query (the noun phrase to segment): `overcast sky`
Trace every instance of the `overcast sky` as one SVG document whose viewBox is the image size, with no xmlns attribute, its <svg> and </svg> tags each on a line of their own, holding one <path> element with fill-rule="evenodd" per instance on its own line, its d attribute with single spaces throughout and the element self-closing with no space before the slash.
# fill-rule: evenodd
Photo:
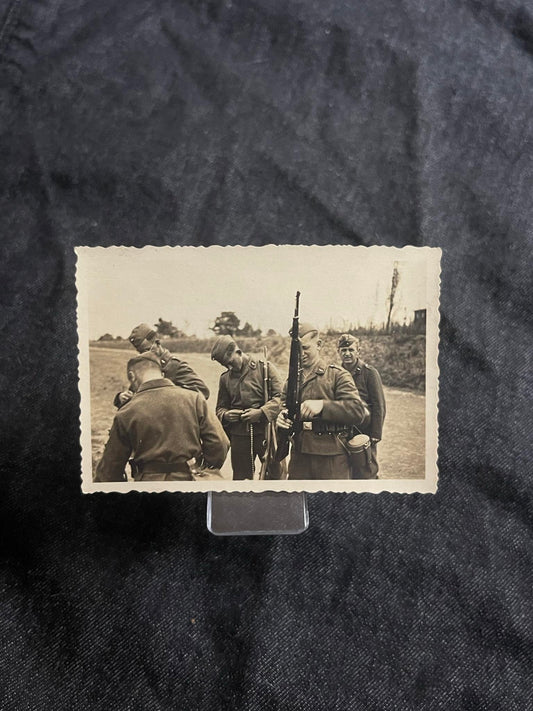
<svg viewBox="0 0 533 711">
<path fill-rule="evenodd" d="M 266 247 L 171 247 L 142 249 L 128 248 L 78 248 L 78 286 L 81 304 L 87 309 L 89 337 L 94 340 L 106 333 L 127 337 L 134 326 L 142 322 L 155 324 L 160 316 L 191 335 L 201 337 L 213 335 L 209 328 L 221 311 L 235 311 L 243 326 L 246 321 L 265 332 L 270 328 L 284 334 L 290 329 L 296 290 L 301 292 L 300 321 L 310 321 L 321 329 L 333 326 L 342 329 L 351 324 L 380 324 L 386 322 L 389 295 L 394 262 L 398 262 L 400 277 L 393 317 L 397 322 L 411 321 L 414 309 L 425 308 L 427 302 L 426 249 L 334 246 L 330 247 L 270 246 Z"/>
</svg>

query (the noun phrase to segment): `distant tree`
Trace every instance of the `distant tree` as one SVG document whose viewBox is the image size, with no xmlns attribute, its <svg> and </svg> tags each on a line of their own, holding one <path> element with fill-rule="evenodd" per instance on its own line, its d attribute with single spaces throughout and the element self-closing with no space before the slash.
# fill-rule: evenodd
<svg viewBox="0 0 533 711">
<path fill-rule="evenodd" d="M 185 334 L 172 324 L 172 321 L 167 321 L 159 317 L 158 323 L 154 324 L 158 336 L 164 338 L 177 338 L 184 337 Z"/>
<path fill-rule="evenodd" d="M 233 311 L 222 311 L 220 315 L 215 320 L 214 325 L 210 329 L 217 335 L 228 335 L 232 336 L 236 335 L 240 324 L 240 320 Z"/>
<path fill-rule="evenodd" d="M 114 338 L 111 334 L 107 333 L 98 338 L 98 341 L 113 341 L 114 339 Z"/>
<path fill-rule="evenodd" d="M 250 323 L 246 322 L 244 327 L 241 329 L 237 329 L 236 334 L 234 335 L 249 337 L 253 337 L 257 338 L 261 336 L 261 329 L 254 329 Z"/>
<path fill-rule="evenodd" d="M 267 337 L 273 337 L 277 335 L 278 335 L 276 331 L 274 329 L 270 328 L 267 332 Z"/>
<path fill-rule="evenodd" d="M 261 329 L 254 329 L 252 325 L 248 322 L 240 329 L 240 320 L 233 311 L 223 311 L 215 320 L 214 325 L 209 328 L 217 335 L 224 335 L 250 337 L 260 337 L 262 332 Z"/>
</svg>

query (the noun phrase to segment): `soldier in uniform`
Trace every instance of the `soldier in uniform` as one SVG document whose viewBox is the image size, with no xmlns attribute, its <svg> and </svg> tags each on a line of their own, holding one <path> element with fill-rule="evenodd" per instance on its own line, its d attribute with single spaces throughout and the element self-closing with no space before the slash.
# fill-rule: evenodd
<svg viewBox="0 0 533 711">
<path fill-rule="evenodd" d="M 289 479 L 319 480 L 324 479 L 350 479 L 351 472 L 348 457 L 339 435 L 351 434 L 353 426 L 361 426 L 370 416 L 360 397 L 351 376 L 340 366 L 328 364 L 321 358 L 320 350 L 322 343 L 317 329 L 312 324 L 302 323 L 299 327 L 299 333 L 302 373 L 300 387 L 300 409 L 301 419 L 296 425 L 289 464 Z M 277 419 L 278 427 L 287 429 L 293 424 L 286 416 L 286 411 L 282 411 Z"/>
<path fill-rule="evenodd" d="M 209 411 L 206 400 L 200 393 L 175 386 L 170 380 L 163 377 L 159 358 L 153 353 L 147 352 L 130 359 L 127 366 L 127 376 L 134 394 L 130 400 L 119 409 L 115 416 L 103 455 L 97 467 L 95 480 L 99 482 L 126 481 L 125 466 L 132 455 L 133 476 L 136 481 L 189 481 L 193 479 L 190 466 L 201 461 L 212 467 L 221 467 L 226 457 L 229 446 L 228 440 L 215 416 Z"/>
<path fill-rule="evenodd" d="M 231 336 L 224 335 L 217 338 L 212 349 L 211 358 L 227 368 L 220 377 L 216 413 L 230 438 L 231 446 L 231 459 L 234 480 L 253 479 L 256 457 L 264 458 L 266 446 L 266 424 L 275 420 L 281 408 L 282 381 L 275 368 L 269 362 L 268 367 L 268 395 L 265 399 L 264 384 L 264 364 L 253 360 L 239 348 Z M 271 462 L 269 474 L 271 478 L 280 478 L 280 464 Z"/>
<path fill-rule="evenodd" d="M 203 381 L 186 362 L 181 360 L 162 346 L 154 329 L 147 324 L 143 323 L 133 329 L 128 339 L 139 353 L 151 352 L 159 358 L 164 376 L 180 387 L 202 393 L 207 400 L 209 397 L 209 389 Z M 114 405 L 119 408 L 133 396 L 131 390 L 127 390 L 116 395 L 114 401 Z"/>
<path fill-rule="evenodd" d="M 363 362 L 359 356 L 360 341 L 351 334 L 342 334 L 338 341 L 338 351 L 343 366 L 352 376 L 361 398 L 370 412 L 370 418 L 359 430 L 370 437 L 372 455 L 377 467 L 377 444 L 382 438 L 382 432 L 386 411 L 386 405 L 381 378 L 378 371 L 373 367 Z"/>
</svg>

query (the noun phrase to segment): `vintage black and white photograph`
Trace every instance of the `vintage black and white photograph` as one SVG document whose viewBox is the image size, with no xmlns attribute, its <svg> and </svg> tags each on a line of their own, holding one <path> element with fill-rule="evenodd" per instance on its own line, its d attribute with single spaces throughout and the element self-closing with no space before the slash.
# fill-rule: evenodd
<svg viewBox="0 0 533 711">
<path fill-rule="evenodd" d="M 430 248 L 271 245 L 264 247 L 212 247 L 76 248 L 83 491 L 240 491 L 435 492 L 437 485 L 438 348 L 440 249 Z"/>
</svg>

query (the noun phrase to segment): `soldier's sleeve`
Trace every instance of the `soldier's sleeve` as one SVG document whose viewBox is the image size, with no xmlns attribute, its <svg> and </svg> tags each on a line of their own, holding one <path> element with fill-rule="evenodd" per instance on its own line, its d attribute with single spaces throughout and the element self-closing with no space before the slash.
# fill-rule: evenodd
<svg viewBox="0 0 533 711">
<path fill-rule="evenodd" d="M 210 465 L 219 468 L 222 466 L 226 458 L 229 447 L 229 441 L 220 423 L 217 419 L 209 410 L 205 399 L 197 397 L 197 410 L 200 429 L 200 433 L 202 448 L 202 453 L 206 462 Z"/>
<path fill-rule="evenodd" d="M 321 414 L 321 419 L 327 422 L 342 424 L 352 424 L 357 426 L 362 424 L 369 415 L 368 411 L 361 399 L 352 377 L 345 369 L 335 368 L 334 376 L 334 400 L 324 399 L 323 410 Z"/>
<path fill-rule="evenodd" d="M 268 422 L 274 421 L 277 417 L 282 408 L 281 402 L 282 402 L 283 385 L 279 374 L 274 366 L 270 363 L 268 363 L 269 387 L 270 399 L 260 408 Z"/>
<path fill-rule="evenodd" d="M 105 482 L 128 481 L 125 472 L 125 467 L 131 453 L 131 448 L 125 434 L 121 432 L 119 424 L 116 417 L 115 418 L 102 457 L 96 468 L 95 482 Z"/>
<path fill-rule="evenodd" d="M 288 379 L 286 379 L 283 385 L 281 396 L 281 401 L 282 409 L 286 406 L 286 402 L 288 383 Z"/>
<path fill-rule="evenodd" d="M 207 386 L 204 382 L 186 362 L 182 361 L 175 357 L 171 357 L 163 370 L 165 377 L 171 380 L 176 385 L 183 388 L 199 392 L 208 400 L 210 392 Z"/>
<path fill-rule="evenodd" d="M 383 388 L 381 378 L 377 370 L 373 367 L 367 369 L 367 380 L 368 402 L 370 410 L 371 419 L 370 432 L 370 436 L 375 439 L 381 440 L 383 424 L 385 418 L 386 406 Z"/>
<path fill-rule="evenodd" d="M 219 386 L 215 411 L 218 418 L 222 423 L 224 415 L 231 407 L 231 397 L 223 376 L 224 374 L 220 376 Z"/>
</svg>

